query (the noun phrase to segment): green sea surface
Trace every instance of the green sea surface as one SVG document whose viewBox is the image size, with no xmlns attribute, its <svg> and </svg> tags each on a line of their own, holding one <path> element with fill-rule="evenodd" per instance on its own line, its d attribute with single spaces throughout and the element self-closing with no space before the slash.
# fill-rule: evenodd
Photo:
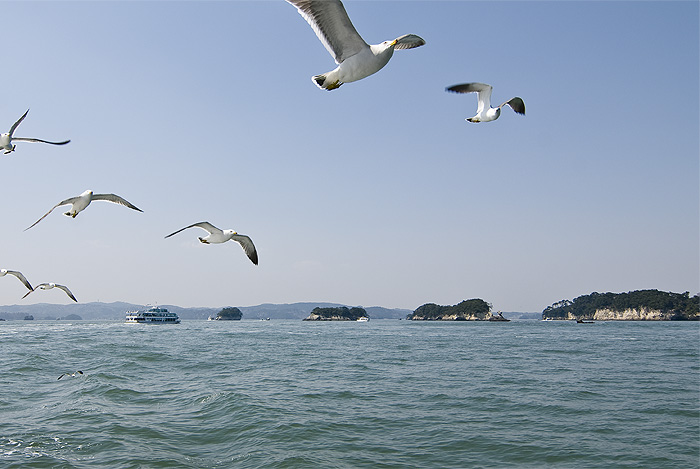
<svg viewBox="0 0 700 469">
<path fill-rule="evenodd" d="M 9 321 L 0 323 L 0 361 L 4 373 L 0 403 L 0 467 L 17 468 L 152 468 L 345 468 L 598 467 L 697 468 L 700 464 L 700 324 L 683 322 L 598 322 L 584 325 L 568 321 L 454 322 L 448 323 L 387 320 L 312 323 L 295 320 L 185 321 L 176 326 L 74 321 Z M 82 375 L 58 377 L 81 369 Z"/>
</svg>

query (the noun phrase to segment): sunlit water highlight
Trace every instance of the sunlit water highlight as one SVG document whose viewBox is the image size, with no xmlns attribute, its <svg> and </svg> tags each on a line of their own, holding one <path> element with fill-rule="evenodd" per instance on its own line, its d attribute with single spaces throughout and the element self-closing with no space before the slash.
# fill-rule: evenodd
<svg viewBox="0 0 700 469">
<path fill-rule="evenodd" d="M 700 463 L 700 330 L 697 323 L 598 322 L 589 326 L 567 322 L 513 321 L 509 323 L 446 323 L 375 320 L 365 323 L 312 323 L 288 320 L 186 321 L 179 325 L 152 326 L 114 322 L 24 321 L 0 322 L 0 360 L 4 374 L 0 404 L 0 467 L 238 467 L 349 467 L 454 467 L 697 467 Z M 78 370 L 86 374 L 56 380 L 61 374 Z"/>
</svg>

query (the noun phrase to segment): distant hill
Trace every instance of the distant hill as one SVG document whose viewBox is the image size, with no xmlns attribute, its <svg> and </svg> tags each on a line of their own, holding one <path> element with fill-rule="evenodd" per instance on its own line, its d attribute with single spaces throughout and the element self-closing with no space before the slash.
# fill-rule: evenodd
<svg viewBox="0 0 700 469">
<path fill-rule="evenodd" d="M 117 320 L 124 319 L 126 312 L 145 308 L 145 306 L 123 302 L 104 303 L 100 302 L 87 303 L 65 304 L 66 305 L 42 303 L 30 305 L 14 305 L 0 306 L 0 319 L 13 320 L 21 320 L 27 315 L 32 315 L 39 320 L 65 318 L 70 315 L 80 316 L 84 320 Z M 243 319 L 302 319 L 308 316 L 313 309 L 319 307 L 323 308 L 349 306 L 341 304 L 322 302 L 301 302 L 289 304 L 263 304 L 255 306 L 238 307 L 243 314 Z M 160 306 L 178 314 L 181 319 L 200 319 L 204 320 L 211 316 L 215 316 L 223 307 L 192 307 L 188 308 L 165 304 Z M 395 319 L 404 318 L 413 311 L 404 309 L 392 309 L 375 306 L 364 308 L 372 319 Z"/>
</svg>

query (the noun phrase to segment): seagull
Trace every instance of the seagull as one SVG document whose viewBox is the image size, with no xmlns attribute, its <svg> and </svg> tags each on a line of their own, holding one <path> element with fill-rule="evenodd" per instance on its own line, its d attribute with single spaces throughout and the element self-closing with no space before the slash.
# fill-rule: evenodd
<svg viewBox="0 0 700 469">
<path fill-rule="evenodd" d="M 478 106 L 476 115 L 465 120 L 476 123 L 493 121 L 499 118 L 502 106 L 509 105 L 517 114 L 525 115 L 525 108 L 524 101 L 519 97 L 515 97 L 495 108 L 491 108 L 490 100 L 493 87 L 491 85 L 480 83 L 467 83 L 447 87 L 446 91 L 461 93 L 478 92 Z"/>
<path fill-rule="evenodd" d="M 45 290 L 49 290 L 54 288 L 58 288 L 66 292 L 66 293 L 72 300 L 76 302 L 78 301 L 72 293 L 66 286 L 54 283 L 42 283 L 36 286 L 33 290 L 31 290 L 23 296 L 23 298 L 27 297 L 31 293 L 37 289 Z"/>
<path fill-rule="evenodd" d="M 22 273 L 18 271 L 14 271 L 5 269 L 0 269 L 0 277 L 4 277 L 8 274 L 12 275 L 16 277 L 32 292 L 33 288 Z"/>
<path fill-rule="evenodd" d="M 65 373 L 61 375 L 56 379 L 59 380 L 65 376 L 70 377 L 76 377 L 77 375 L 81 375 L 85 374 L 81 371 L 79 370 L 73 373 Z"/>
<path fill-rule="evenodd" d="M 424 45 L 425 41 L 419 36 L 412 34 L 403 35 L 391 41 L 386 41 L 376 45 L 368 45 L 357 32 L 348 16 L 341 0 L 286 0 L 291 4 L 296 7 L 299 13 L 310 25 L 320 40 L 339 66 L 332 71 L 319 75 L 313 76 L 312 79 L 319 87 L 330 91 L 339 87 L 344 83 L 356 81 L 376 73 L 386 65 L 392 56 L 395 49 L 410 49 Z"/>
<path fill-rule="evenodd" d="M 87 190 L 78 196 L 69 198 L 60 202 L 53 207 L 36 222 L 23 231 L 26 231 L 37 224 L 52 212 L 57 207 L 64 205 L 72 204 L 71 209 L 63 214 L 74 218 L 90 204 L 93 200 L 102 200 L 120 204 L 137 211 L 142 212 L 143 211 L 121 197 L 114 194 L 94 194 L 92 190 Z"/>
<path fill-rule="evenodd" d="M 230 240 L 233 240 L 239 243 L 252 263 L 258 266 L 258 257 L 257 252 L 251 238 L 245 235 L 239 234 L 235 231 L 230 229 L 222 230 L 205 221 L 191 224 L 164 237 L 168 238 L 186 229 L 194 227 L 199 227 L 210 233 L 206 237 L 197 237 L 201 243 L 208 244 L 212 243 L 215 244 L 223 243 Z"/>
<path fill-rule="evenodd" d="M 8 154 L 14 151 L 16 146 L 11 142 L 16 141 L 37 142 L 55 145 L 64 145 L 70 142 L 70 140 L 59 142 L 54 142 L 32 138 L 13 137 L 14 133 L 19 124 L 22 122 L 29 112 L 29 108 L 11 127 L 8 133 L 0 134 L 0 150 L 4 150 L 4 154 Z"/>
</svg>

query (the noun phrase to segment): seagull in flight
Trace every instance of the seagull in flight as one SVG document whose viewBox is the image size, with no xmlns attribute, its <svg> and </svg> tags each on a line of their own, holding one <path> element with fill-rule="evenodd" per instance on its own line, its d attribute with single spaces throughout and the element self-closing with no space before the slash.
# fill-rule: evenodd
<svg viewBox="0 0 700 469">
<path fill-rule="evenodd" d="M 36 225 L 53 211 L 57 207 L 64 205 L 72 204 L 71 209 L 63 214 L 74 218 L 90 204 L 93 200 L 102 200 L 119 204 L 140 212 L 144 212 L 143 211 L 121 197 L 114 194 L 94 194 L 92 190 L 87 190 L 78 196 L 69 198 L 60 202 L 53 207 L 37 221 L 23 231 L 26 231 Z"/>
<path fill-rule="evenodd" d="M 8 133 L 0 134 L 0 150 L 4 150 L 4 154 L 8 154 L 14 151 L 16 146 L 11 142 L 16 141 L 34 142 L 45 143 L 55 145 L 64 145 L 70 142 L 70 140 L 66 140 L 61 142 L 55 142 L 32 138 L 14 137 L 15 130 L 28 114 L 29 108 L 11 127 Z"/>
<path fill-rule="evenodd" d="M 9 270 L 5 269 L 0 269 L 0 277 L 4 277 L 8 274 L 12 275 L 16 277 L 32 292 L 33 288 L 22 273 L 18 271 Z"/>
<path fill-rule="evenodd" d="M 45 290 L 49 290 L 54 288 L 58 288 L 64 291 L 72 300 L 76 302 L 78 301 L 72 293 L 66 286 L 54 283 L 42 283 L 36 286 L 33 290 L 31 290 L 23 296 L 23 298 L 27 297 L 29 294 L 38 289 Z"/>
<path fill-rule="evenodd" d="M 65 373 L 59 376 L 57 379 L 58 380 L 62 379 L 64 376 L 69 377 L 75 377 L 79 375 L 81 375 L 85 374 L 81 371 L 79 370 L 73 373 Z"/>
<path fill-rule="evenodd" d="M 465 120 L 475 123 L 494 121 L 500 117 L 502 106 L 509 105 L 517 114 L 525 115 L 525 108 L 524 101 L 519 97 L 515 97 L 503 103 L 495 108 L 491 108 L 491 97 L 493 86 L 481 83 L 466 83 L 447 87 L 446 91 L 458 93 L 465 93 L 478 92 L 478 101 L 477 114 Z"/>
<path fill-rule="evenodd" d="M 376 45 L 368 45 L 357 32 L 340 0 L 286 0 L 291 4 L 296 7 L 299 13 L 310 25 L 319 39 L 338 64 L 337 68 L 329 72 L 311 77 L 313 81 L 322 89 L 331 90 L 338 88 L 344 83 L 360 80 L 377 72 L 387 64 L 392 56 L 395 49 L 411 49 L 424 45 L 425 41 L 419 36 L 412 34 L 404 35 L 390 41 L 385 41 Z"/>
<path fill-rule="evenodd" d="M 203 229 L 210 233 L 206 237 L 197 237 L 201 243 L 208 244 L 217 244 L 232 240 L 239 243 L 253 264 L 258 265 L 258 257 L 257 252 L 251 238 L 243 234 L 239 234 L 235 231 L 230 229 L 222 230 L 205 221 L 191 224 L 164 237 L 168 238 L 189 228 L 198 227 Z"/>
</svg>

